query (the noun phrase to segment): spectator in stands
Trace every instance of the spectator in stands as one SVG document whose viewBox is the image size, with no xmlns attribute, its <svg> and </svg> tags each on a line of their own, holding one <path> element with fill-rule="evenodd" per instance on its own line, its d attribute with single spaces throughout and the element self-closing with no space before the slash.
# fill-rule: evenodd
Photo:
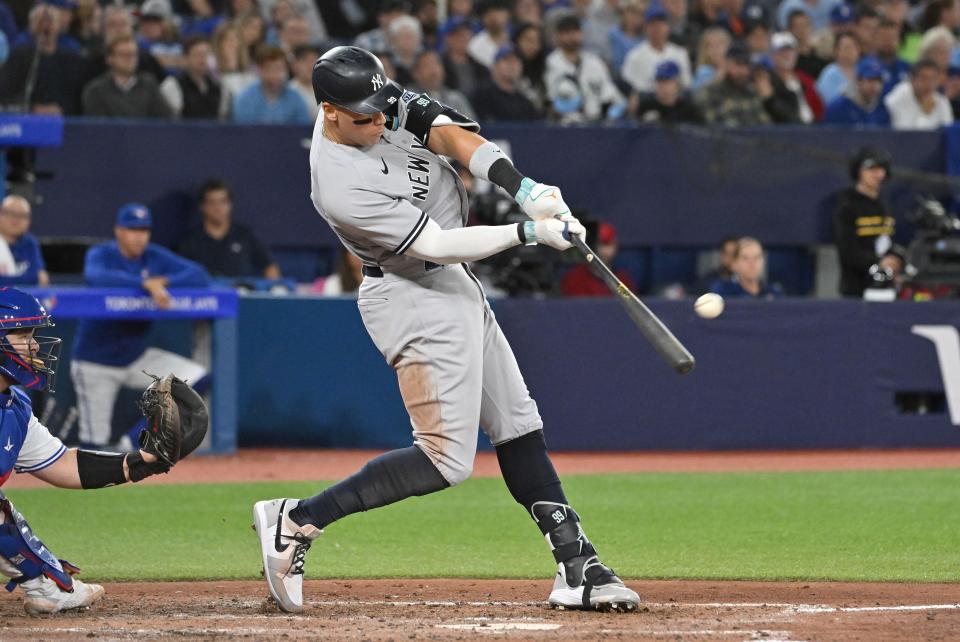
<svg viewBox="0 0 960 642">
<path fill-rule="evenodd" d="M 822 57 L 829 60 L 833 55 L 836 38 L 842 33 L 854 33 L 856 16 L 850 4 L 839 2 L 831 10 L 829 28 L 815 30 L 813 42 L 815 51 Z"/>
<path fill-rule="evenodd" d="M 6 243 L 12 256 L 14 267 L 12 273 L 0 275 L 0 286 L 19 285 L 37 285 L 45 288 L 50 282 L 37 238 L 29 233 L 32 212 L 29 201 L 19 195 L 7 195 L 0 205 L 0 235 Z"/>
<path fill-rule="evenodd" d="M 680 70 L 679 82 L 683 88 L 688 88 L 691 83 L 690 61 L 687 51 L 681 47 L 669 42 L 670 29 L 668 21 L 668 14 L 658 0 L 653 0 L 647 9 L 644 16 L 645 23 L 644 28 L 646 40 L 628 52 L 621 71 L 623 79 L 637 92 L 652 92 L 654 87 L 654 76 L 657 65 L 667 60 L 675 62 Z"/>
<path fill-rule="evenodd" d="M 79 43 L 81 55 L 85 57 L 102 43 L 101 37 L 103 21 L 103 9 L 96 0 L 79 0 L 74 11 L 73 21 L 68 25 L 68 33 Z"/>
<path fill-rule="evenodd" d="M 443 52 L 443 61 L 447 85 L 458 90 L 465 95 L 469 96 L 489 78 L 489 70 L 481 64 L 475 61 L 468 53 L 468 47 L 473 34 L 473 27 L 468 19 L 458 16 L 454 16 L 447 20 L 441 28 L 441 39 L 444 45 Z"/>
<path fill-rule="evenodd" d="M 293 53 L 293 60 L 291 65 L 292 77 L 288 86 L 300 96 L 307 108 L 311 121 L 315 122 L 319 109 L 312 85 L 312 76 L 313 66 L 320 54 L 320 50 L 316 46 L 305 44 L 297 47 Z"/>
<path fill-rule="evenodd" d="M 863 57 L 857 65 L 857 81 L 842 95 L 828 105 L 824 121 L 827 124 L 865 126 L 863 125 L 890 126 L 890 117 L 882 100 L 884 69 L 880 62 L 874 57 Z"/>
<path fill-rule="evenodd" d="M 814 86 L 813 80 L 795 69 L 797 57 L 796 40 L 789 32 L 778 32 L 772 39 L 772 52 L 773 72 L 771 76 L 774 96 L 765 105 L 773 121 L 779 123 L 796 123 L 809 124 L 822 118 L 824 109 L 823 104 Z"/>
<path fill-rule="evenodd" d="M 127 386 L 141 389 L 151 380 L 141 372 L 174 372 L 196 388 L 207 372 L 204 367 L 184 357 L 147 346 L 147 338 L 153 322 L 144 320 L 116 321 L 85 319 L 79 322 L 72 352 L 71 375 L 79 411 L 79 439 L 84 446 L 103 450 L 110 444 L 114 404 L 121 388 Z M 131 203 L 119 208 L 114 229 L 115 241 L 94 246 L 86 253 L 84 275 L 87 286 L 135 288 L 149 294 L 158 309 L 169 309 L 173 300 L 168 288 L 205 287 L 209 285 L 209 277 L 202 267 L 150 242 L 152 216 L 147 206 Z M 131 445 L 129 437 L 116 447 L 127 451 Z"/>
<path fill-rule="evenodd" d="M 689 27 L 695 35 L 695 39 L 699 40 L 701 34 L 708 29 L 714 27 L 722 28 L 732 35 L 738 37 L 743 34 L 737 30 L 737 34 L 730 22 L 730 17 L 722 8 L 721 0 L 701 0 L 693 4 L 694 8 L 688 18 Z"/>
<path fill-rule="evenodd" d="M 546 54 L 543 45 L 543 35 L 540 27 L 532 23 L 521 23 L 517 27 L 513 37 L 514 48 L 522 63 L 523 73 L 519 86 L 522 93 L 542 112 L 545 108 L 546 92 L 544 81 Z"/>
<path fill-rule="evenodd" d="M 909 77 L 910 64 L 899 56 L 900 38 L 900 24 L 884 18 L 877 29 L 876 49 L 877 49 L 876 57 L 886 70 L 886 76 L 884 84 L 884 92 L 888 91 L 898 83 Z"/>
<path fill-rule="evenodd" d="M 887 94 L 884 101 L 894 129 L 919 130 L 933 130 L 953 123 L 953 116 L 949 100 L 937 91 L 943 76 L 937 63 L 921 58 L 911 69 L 909 80 L 900 83 Z"/>
<path fill-rule="evenodd" d="M 108 68 L 106 59 L 107 55 L 106 44 L 122 36 L 134 36 L 134 25 L 133 18 L 129 10 L 123 6 L 111 5 L 105 8 L 103 12 L 103 28 L 102 37 L 90 47 L 87 57 L 87 68 L 84 75 L 84 84 L 106 72 Z M 166 73 L 162 64 L 148 51 L 141 48 L 138 57 L 137 73 L 151 75 L 158 84 L 165 78 Z"/>
<path fill-rule="evenodd" d="M 826 103 L 830 103 L 843 94 L 855 81 L 857 63 L 860 58 L 861 51 L 856 36 L 851 33 L 842 33 L 835 38 L 834 61 L 825 67 L 817 80 L 816 87 L 821 97 Z"/>
<path fill-rule="evenodd" d="M 80 43 L 67 32 L 72 18 L 72 7 L 67 8 L 62 0 L 41 0 L 36 2 L 28 15 L 28 28 L 17 35 L 10 43 L 11 48 L 30 47 L 35 46 L 38 36 L 38 32 L 42 32 L 42 37 L 46 39 L 54 39 L 58 50 L 80 54 L 82 50 Z M 52 20 L 48 20 L 47 16 L 53 16 Z M 35 13 L 36 8 L 42 10 Z"/>
<path fill-rule="evenodd" d="M 756 88 L 752 76 L 749 50 L 739 43 L 734 43 L 728 50 L 724 75 L 702 89 L 698 97 L 698 101 L 707 123 L 731 127 L 760 125 L 771 123 L 770 118 L 764 107 L 764 103 L 773 93 L 768 71 L 757 75 L 758 81 Z"/>
<path fill-rule="evenodd" d="M 696 51 L 698 31 L 689 23 L 689 5 L 688 0 L 660 0 L 668 14 L 668 22 L 670 26 L 670 41 L 679 45 L 689 52 Z"/>
<path fill-rule="evenodd" d="M 213 37 L 215 30 L 224 19 L 223 15 L 216 12 L 211 0 L 188 0 L 185 7 L 181 8 L 179 12 L 180 22 L 180 33 L 183 38 L 188 38 L 195 35 L 205 37 L 209 39 Z"/>
<path fill-rule="evenodd" d="M 753 56 L 762 56 L 770 53 L 770 29 L 765 22 L 758 20 L 750 20 L 743 26 L 744 34 L 743 41 L 747 46 Z"/>
<path fill-rule="evenodd" d="M 185 67 L 181 75 L 168 77 L 160 84 L 160 90 L 170 107 L 175 117 L 186 119 L 206 119 L 213 120 L 225 118 L 229 109 L 229 95 L 221 89 L 220 83 L 210 74 L 209 61 L 212 50 L 209 42 L 204 36 L 192 36 L 184 43 Z"/>
<path fill-rule="evenodd" d="M 719 280 L 713 283 L 710 290 L 726 298 L 743 298 L 772 299 L 782 297 L 783 293 L 781 288 L 776 284 L 769 285 L 764 279 L 765 265 L 764 250 L 762 244 L 756 239 L 752 237 L 743 237 L 738 240 L 732 267 L 732 276 L 728 279 Z"/>
<path fill-rule="evenodd" d="M 156 80 L 150 75 L 137 73 L 138 57 L 138 47 L 133 37 L 121 35 L 107 44 L 107 62 L 109 69 L 106 73 L 88 83 L 83 92 L 83 114 L 89 116 L 129 118 L 170 118 L 173 113 L 160 91 Z"/>
<path fill-rule="evenodd" d="M 643 26 L 644 22 L 644 6 L 641 0 L 623 0 L 619 5 L 619 23 L 611 28 L 608 36 L 610 56 L 609 60 L 611 67 L 616 71 L 621 69 L 629 51 L 642 43 L 644 36 Z"/>
<path fill-rule="evenodd" d="M 834 242 L 837 248 L 841 267 L 840 282 L 840 293 L 844 296 L 860 297 L 870 282 L 869 270 L 875 263 L 891 269 L 895 275 L 900 273 L 904 266 L 902 256 L 893 243 L 896 222 L 888 207 L 880 198 L 881 189 L 889 174 L 891 164 L 889 155 L 885 151 L 865 146 L 857 151 L 850 161 L 850 172 L 854 185 L 838 193 L 833 218 Z"/>
<path fill-rule="evenodd" d="M 637 105 L 633 111 L 634 116 L 640 123 L 653 123 L 672 124 L 685 123 L 700 124 L 704 122 L 704 117 L 700 109 L 684 91 L 679 82 L 680 68 L 673 60 L 666 60 L 658 65 L 655 72 L 654 92 L 650 94 L 642 94 L 632 100 Z"/>
<path fill-rule="evenodd" d="M 80 113 L 80 94 L 82 85 L 84 62 L 78 54 L 60 47 L 58 22 L 61 14 L 46 4 L 39 4 L 29 11 L 32 37 L 28 43 L 12 48 L 9 57 L 0 74 L 0 103 L 22 105 L 36 113 L 57 113 L 71 116 Z M 35 61 L 37 65 L 34 83 L 29 87 L 28 79 Z"/>
<path fill-rule="evenodd" d="M 960 11 L 953 0 L 932 0 L 926 3 L 922 13 L 917 21 L 917 26 L 920 32 L 925 34 L 929 31 L 936 28 L 941 27 L 950 32 L 956 32 L 960 27 Z"/>
<path fill-rule="evenodd" d="M 325 296 L 340 296 L 357 295 L 359 287 L 363 280 L 362 263 L 355 255 L 345 249 L 341 248 L 333 274 L 316 279 L 311 288 L 311 292 Z"/>
<path fill-rule="evenodd" d="M 519 85 L 522 78 L 522 64 L 514 49 L 510 46 L 505 46 L 495 55 L 490 82 L 476 91 L 471 100 L 480 121 L 530 121 L 542 118 L 542 114 L 520 89 Z"/>
<path fill-rule="evenodd" d="M 439 44 L 439 34 L 438 9 L 436 0 L 417 0 L 414 4 L 414 16 L 421 27 L 421 40 L 423 48 L 428 48 L 432 50 L 436 50 Z"/>
<path fill-rule="evenodd" d="M 730 236 L 722 239 L 718 253 L 718 266 L 705 274 L 698 280 L 697 292 L 705 292 L 709 291 L 712 284 L 718 281 L 723 281 L 731 279 L 733 275 L 732 270 L 737 250 L 739 237 Z"/>
<path fill-rule="evenodd" d="M 731 44 L 731 38 L 728 31 L 721 27 L 709 27 L 702 35 L 698 45 L 697 64 L 692 83 L 692 90 L 697 91 L 714 81 L 717 77 L 722 75 L 725 65 L 727 51 Z"/>
<path fill-rule="evenodd" d="M 372 52 L 389 50 L 387 35 L 387 28 L 394 19 L 403 15 L 409 15 L 406 3 L 400 0 L 382 0 L 377 10 L 377 28 L 365 32 L 358 35 L 353 44 Z"/>
<path fill-rule="evenodd" d="M 564 296 L 575 297 L 609 297 L 613 294 L 603 281 L 594 276 L 585 263 L 580 263 L 565 274 L 561 281 L 561 292 Z M 605 222 L 599 222 L 597 229 L 597 244 L 596 248 L 598 256 L 606 265 L 613 266 L 619 248 L 616 230 L 613 225 Z M 616 276 L 632 291 L 636 291 L 635 283 L 630 275 L 621 269 L 614 269 Z"/>
<path fill-rule="evenodd" d="M 278 40 L 277 46 L 283 51 L 286 56 L 288 63 L 292 64 L 295 50 L 300 46 L 308 44 L 312 41 L 309 24 L 305 17 L 298 15 L 292 15 L 284 20 L 280 25 L 277 36 Z"/>
<path fill-rule="evenodd" d="M 19 28 L 17 22 L 13 13 L 9 7 L 5 2 L 0 2 L 0 33 L 3 33 L 8 44 L 15 39 L 19 32 Z"/>
<path fill-rule="evenodd" d="M 957 45 L 957 40 L 952 31 L 941 26 L 928 30 L 923 36 L 920 42 L 919 58 L 934 61 L 941 72 L 946 73 L 952 52 Z"/>
<path fill-rule="evenodd" d="M 242 224 L 232 221 L 232 195 L 229 186 L 221 179 L 211 178 L 204 183 L 199 192 L 198 204 L 202 217 L 201 225 L 188 233 L 181 243 L 179 250 L 180 255 L 200 264 L 212 275 L 219 277 L 280 279 L 280 270 L 267 249 L 259 240 L 250 228 Z"/>
<path fill-rule="evenodd" d="M 482 29 L 471 38 L 467 49 L 470 57 L 488 69 L 492 68 L 495 56 L 502 46 L 510 45 L 510 33 L 511 23 L 510 4 L 505 0 L 484 0 L 480 13 Z"/>
<path fill-rule="evenodd" d="M 626 109 L 626 100 L 614 83 L 605 64 L 597 55 L 582 49 L 582 35 L 579 19 L 572 15 L 567 15 L 556 21 L 554 37 L 557 48 L 546 58 L 545 84 L 553 113 L 560 123 L 595 122 L 604 119 L 616 120 L 624 116 Z"/>
<path fill-rule="evenodd" d="M 140 49 L 148 52 L 158 60 L 168 74 L 177 73 L 183 68 L 183 48 L 175 34 L 175 29 L 172 23 L 173 13 L 170 0 L 146 0 L 141 7 L 139 17 L 137 42 Z"/>
<path fill-rule="evenodd" d="M 854 30 L 864 55 L 875 55 L 876 51 L 876 36 L 880 21 L 880 15 L 867 5 L 861 4 L 856 11 L 856 20 Z"/>
<path fill-rule="evenodd" d="M 256 52 L 261 44 L 264 44 L 266 33 L 266 23 L 262 15 L 257 11 L 250 11 L 237 17 L 235 21 L 238 29 L 243 46 L 247 49 L 248 54 L 251 59 L 255 59 Z"/>
<path fill-rule="evenodd" d="M 951 58 L 951 63 L 948 69 L 947 78 L 944 87 L 944 93 L 950 102 L 955 121 L 960 115 L 960 50 L 956 50 Z"/>
<path fill-rule="evenodd" d="M 543 25 L 543 8 L 539 0 L 516 0 L 513 11 L 513 21 L 516 25 L 527 23 L 540 27 Z"/>
<path fill-rule="evenodd" d="M 236 96 L 233 102 L 232 113 L 235 122 L 249 124 L 311 124 L 310 114 L 300 95 L 287 85 L 288 75 L 285 53 L 279 48 L 269 45 L 263 45 L 257 50 L 256 57 L 257 72 L 259 79 Z"/>
<path fill-rule="evenodd" d="M 313 0 L 259 0 L 259 7 L 262 15 L 270 16 L 276 29 L 275 40 L 268 43 L 283 47 L 291 55 L 296 46 L 310 42 L 322 42 L 329 37 L 325 24 L 317 3 Z M 305 34 L 293 36 L 288 43 L 288 47 L 284 47 L 282 33 L 284 22 L 292 16 L 302 17 L 304 21 L 303 29 Z M 300 30 L 302 25 L 297 25 L 295 29 Z"/>
<path fill-rule="evenodd" d="M 781 28 L 789 28 L 789 18 L 795 11 L 800 11 L 808 15 L 815 30 L 826 28 L 831 18 L 831 11 L 837 3 L 835 0 L 784 0 L 777 8 L 777 26 Z"/>
<path fill-rule="evenodd" d="M 387 35 L 389 51 L 393 58 L 397 72 L 396 81 L 404 86 L 412 80 L 412 70 L 417 54 L 422 50 L 422 29 L 419 22 L 411 16 L 400 16 L 391 22 L 387 30 Z"/>
<path fill-rule="evenodd" d="M 213 52 L 217 67 L 216 73 L 219 78 L 223 89 L 228 95 L 231 105 L 234 98 L 258 79 L 251 69 L 248 53 L 243 44 L 238 30 L 233 22 L 224 21 L 217 27 L 213 41 Z"/>
<path fill-rule="evenodd" d="M 459 91 L 446 87 L 444 83 L 444 69 L 440 57 L 435 51 L 425 50 L 418 55 L 413 66 L 413 82 L 409 88 L 415 91 L 428 93 L 430 96 L 466 116 L 472 119 L 476 118 L 474 108 L 466 97 Z"/>
<path fill-rule="evenodd" d="M 793 35 L 797 42 L 798 57 L 797 62 L 797 69 L 816 80 L 829 62 L 818 55 L 813 46 L 812 41 L 813 32 L 811 20 L 807 12 L 799 9 L 790 13 L 788 17 L 787 31 Z"/>
</svg>

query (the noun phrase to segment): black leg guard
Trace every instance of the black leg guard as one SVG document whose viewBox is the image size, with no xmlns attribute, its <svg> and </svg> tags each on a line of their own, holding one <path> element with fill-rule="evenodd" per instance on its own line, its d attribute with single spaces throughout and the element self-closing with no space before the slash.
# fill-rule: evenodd
<svg viewBox="0 0 960 642">
<path fill-rule="evenodd" d="M 598 608 L 598 598 L 592 599 L 595 587 L 606 587 L 607 594 L 599 599 L 608 600 L 611 586 L 623 587 L 623 583 L 614 572 L 599 561 L 597 552 L 582 530 L 579 516 L 569 505 L 554 467 L 547 452 L 543 432 L 537 431 L 497 446 L 497 456 L 505 482 L 515 500 L 527 510 L 547 540 L 559 568 L 558 572 L 569 589 L 583 588 L 581 603 L 578 608 L 589 609 Z M 636 607 L 631 603 L 625 605 L 626 611 Z M 606 601 L 600 606 L 612 604 L 614 601 Z"/>
<path fill-rule="evenodd" d="M 422 496 L 445 488 L 449 485 L 428 457 L 416 445 L 386 453 L 368 462 L 360 471 L 318 494 L 301 502 L 288 515 L 298 525 L 312 524 L 321 529 L 347 515 L 387 505 L 412 496 Z"/>
</svg>

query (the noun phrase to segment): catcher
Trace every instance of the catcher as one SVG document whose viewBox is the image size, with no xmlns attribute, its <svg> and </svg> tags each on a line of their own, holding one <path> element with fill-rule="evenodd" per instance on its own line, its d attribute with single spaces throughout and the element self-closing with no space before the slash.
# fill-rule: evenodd
<svg viewBox="0 0 960 642">
<path fill-rule="evenodd" d="M 109 453 L 65 447 L 32 413 L 31 401 L 25 389 L 53 389 L 56 363 L 61 343 L 60 338 L 33 336 L 36 329 L 54 326 L 51 317 L 34 296 L 14 288 L 0 288 L 0 488 L 13 472 L 29 473 L 53 486 L 76 489 L 93 489 L 139 481 L 155 474 L 165 473 L 200 444 L 207 430 L 208 416 L 203 400 L 186 384 L 172 375 L 154 381 L 144 393 L 140 405 L 148 420 L 148 427 L 140 435 L 141 450 L 130 453 Z M 24 609 L 31 615 L 52 613 L 89 606 L 103 597 L 104 591 L 100 585 L 85 583 L 72 577 L 80 569 L 65 561 L 57 559 L 30 528 L 27 522 L 0 490 L 0 573 L 10 578 L 7 588 L 10 592 L 18 585 L 24 589 Z"/>
</svg>

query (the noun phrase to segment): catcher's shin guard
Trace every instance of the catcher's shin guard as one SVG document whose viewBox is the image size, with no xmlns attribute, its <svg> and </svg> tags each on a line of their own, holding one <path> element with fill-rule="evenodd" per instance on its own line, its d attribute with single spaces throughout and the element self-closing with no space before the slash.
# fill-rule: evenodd
<svg viewBox="0 0 960 642">
<path fill-rule="evenodd" d="M 58 560 L 34 533 L 25 519 L 0 492 L 0 555 L 8 561 L 2 567 L 3 574 L 11 578 L 5 589 L 12 591 L 17 585 L 42 577 L 50 578 L 62 591 L 72 591 L 74 583 L 71 576 L 80 570 L 65 560 Z"/>
<path fill-rule="evenodd" d="M 535 502 L 531 508 L 532 515 L 551 548 L 558 567 L 557 577 L 549 598 L 551 606 L 562 609 L 633 611 L 639 606 L 639 596 L 633 591 L 626 587 L 614 571 L 600 562 L 597 552 L 582 530 L 578 514 L 569 505 L 550 502 Z"/>
<path fill-rule="evenodd" d="M 270 594 L 281 610 L 288 613 L 301 611 L 303 607 L 302 588 L 305 556 L 312 543 L 323 531 L 310 524 L 300 526 L 290 519 L 289 514 L 299 501 L 295 499 L 276 499 L 255 503 L 253 510 L 254 528 L 260 540 L 264 576 L 267 581 Z"/>
</svg>

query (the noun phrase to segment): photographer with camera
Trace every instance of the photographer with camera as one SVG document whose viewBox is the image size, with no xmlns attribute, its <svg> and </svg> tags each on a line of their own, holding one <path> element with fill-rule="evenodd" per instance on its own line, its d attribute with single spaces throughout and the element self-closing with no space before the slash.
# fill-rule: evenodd
<svg viewBox="0 0 960 642">
<path fill-rule="evenodd" d="M 880 198 L 881 186 L 890 177 L 891 159 L 885 151 L 865 146 L 857 151 L 850 161 L 850 174 L 855 185 L 837 194 L 837 205 L 833 218 L 834 241 L 838 251 L 841 267 L 840 292 L 843 296 L 861 297 L 869 286 L 879 286 L 891 289 L 905 268 L 904 251 L 893 243 L 896 222 L 888 207 Z"/>
</svg>

